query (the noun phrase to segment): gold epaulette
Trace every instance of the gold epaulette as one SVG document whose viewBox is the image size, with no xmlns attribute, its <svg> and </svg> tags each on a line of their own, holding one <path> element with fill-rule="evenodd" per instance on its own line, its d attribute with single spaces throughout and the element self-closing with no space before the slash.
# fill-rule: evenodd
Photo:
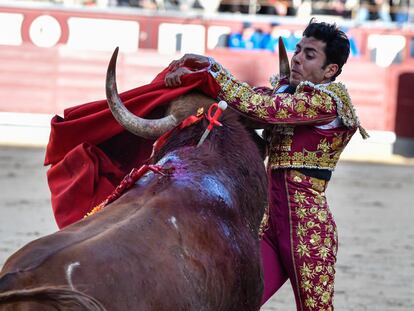
<svg viewBox="0 0 414 311">
<path fill-rule="evenodd" d="M 361 126 L 360 121 L 352 104 L 351 99 L 347 90 L 344 84 L 340 82 L 332 82 L 328 84 L 322 84 L 316 85 L 308 81 L 304 81 L 306 82 L 301 82 L 297 88 L 296 92 L 303 90 L 303 86 L 308 86 L 318 90 L 328 95 L 333 98 L 337 105 L 337 112 L 339 117 L 345 126 L 349 128 L 358 128 L 362 137 L 365 139 L 369 137 L 367 131 Z"/>
<path fill-rule="evenodd" d="M 361 126 L 360 121 L 352 104 L 351 99 L 345 85 L 339 82 L 334 82 L 327 85 L 327 89 L 337 96 L 340 100 L 342 104 L 342 108 L 338 109 L 338 113 L 340 117 L 346 126 L 351 127 L 358 127 L 360 133 L 363 139 L 367 139 L 369 136 L 366 130 Z"/>
<path fill-rule="evenodd" d="M 280 76 L 278 73 L 277 75 L 273 75 L 269 78 L 269 82 L 273 89 L 277 90 L 282 84 L 288 84 L 288 76 Z"/>
</svg>

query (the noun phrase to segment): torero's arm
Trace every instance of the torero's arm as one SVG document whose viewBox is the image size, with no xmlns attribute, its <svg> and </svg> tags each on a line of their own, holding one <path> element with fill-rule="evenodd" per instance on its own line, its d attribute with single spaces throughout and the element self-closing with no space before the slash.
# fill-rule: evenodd
<svg viewBox="0 0 414 311">
<path fill-rule="evenodd" d="M 197 71 L 205 71 L 207 78 L 199 89 L 213 98 L 226 100 L 229 105 L 248 117 L 261 123 L 289 125 L 310 124 L 326 124 L 339 117 L 342 124 L 349 128 L 359 127 L 363 139 L 369 137 L 365 130 L 360 126 L 360 122 L 356 114 L 345 86 L 341 83 L 330 83 L 322 85 L 316 85 L 309 82 L 302 82 L 296 89 L 295 94 L 281 93 L 276 93 L 270 88 L 254 88 L 245 83 L 239 81 L 224 68 L 211 58 L 202 55 L 192 54 L 186 54 L 180 59 L 172 62 L 169 67 L 170 72 L 165 79 L 166 86 L 175 87 L 181 85 L 180 76 Z M 185 67 L 189 70 L 179 71 L 180 67 Z"/>
<path fill-rule="evenodd" d="M 318 124 L 330 122 L 337 117 L 337 104 L 336 100 L 321 88 L 310 83 L 301 83 L 294 94 L 282 93 L 277 94 L 265 88 L 254 88 L 245 83 L 239 81 L 220 65 L 211 59 L 211 64 L 208 69 L 211 76 L 219 86 L 219 97 L 227 102 L 232 107 L 244 114 L 256 120 L 267 123 L 274 124 Z"/>
</svg>

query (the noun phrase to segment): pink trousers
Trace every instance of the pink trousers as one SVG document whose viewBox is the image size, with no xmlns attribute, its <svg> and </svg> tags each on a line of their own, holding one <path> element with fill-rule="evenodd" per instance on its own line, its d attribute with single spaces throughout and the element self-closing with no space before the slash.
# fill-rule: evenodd
<svg viewBox="0 0 414 311">
<path fill-rule="evenodd" d="M 326 201 L 325 192 L 327 182 L 323 180 L 306 176 L 295 170 L 272 170 L 269 174 L 269 193 L 270 199 L 268 227 L 261 242 L 261 249 L 264 272 L 265 287 L 262 301 L 263 305 L 289 278 L 295 295 L 297 310 L 333 310 L 334 279 L 337 248 L 337 239 L 336 226 Z"/>
</svg>

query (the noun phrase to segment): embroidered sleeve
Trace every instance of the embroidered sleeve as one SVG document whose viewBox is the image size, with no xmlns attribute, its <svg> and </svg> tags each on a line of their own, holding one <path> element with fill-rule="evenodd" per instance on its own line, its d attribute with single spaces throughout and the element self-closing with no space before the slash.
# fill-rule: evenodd
<svg viewBox="0 0 414 311">
<path fill-rule="evenodd" d="M 225 69 L 219 64 L 211 60 L 211 64 L 209 68 L 209 72 L 213 77 L 220 88 L 219 95 L 220 99 L 226 100 L 229 105 L 252 118 L 272 124 L 309 124 L 313 123 L 318 124 L 333 121 L 337 116 L 337 102 L 333 97 L 322 89 L 308 82 L 300 84 L 294 95 L 286 93 L 274 94 L 268 92 L 264 92 L 262 88 L 254 88 L 237 80 Z"/>
</svg>

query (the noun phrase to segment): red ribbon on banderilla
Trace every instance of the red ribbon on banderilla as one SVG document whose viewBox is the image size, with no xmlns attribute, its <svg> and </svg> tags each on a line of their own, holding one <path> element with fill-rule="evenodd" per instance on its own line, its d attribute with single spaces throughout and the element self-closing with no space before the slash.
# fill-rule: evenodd
<svg viewBox="0 0 414 311">
<path fill-rule="evenodd" d="M 216 103 L 212 104 L 209 109 L 208 112 L 207 117 L 210 122 L 207 128 L 204 132 L 197 145 L 197 147 L 201 146 L 214 126 L 222 126 L 222 125 L 218 120 L 222 113 L 227 107 L 227 103 L 223 100 L 218 103 L 219 104 Z M 211 116 L 214 108 L 215 109 L 216 109 L 213 116 Z"/>
</svg>

